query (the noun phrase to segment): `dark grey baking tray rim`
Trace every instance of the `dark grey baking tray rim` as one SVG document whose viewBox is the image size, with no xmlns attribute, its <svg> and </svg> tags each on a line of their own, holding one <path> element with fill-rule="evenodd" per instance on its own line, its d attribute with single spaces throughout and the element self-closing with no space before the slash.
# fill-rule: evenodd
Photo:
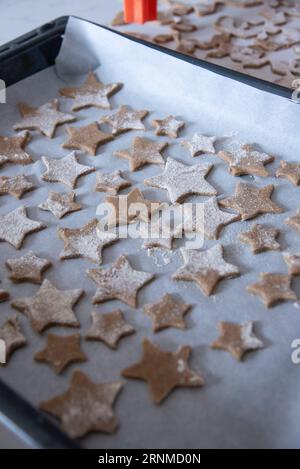
<svg viewBox="0 0 300 469">
<path fill-rule="evenodd" d="M 64 16 L 47 23 L 36 29 L 0 47 L 0 78 L 9 86 L 42 70 L 54 64 L 60 48 L 69 16 Z M 33 447 L 42 448 L 80 448 L 78 443 L 70 439 L 46 416 L 30 404 L 0 379 L 0 419 L 23 440 L 29 442 Z M 104 26 L 89 22 L 120 36 L 124 36 L 134 42 L 140 43 L 147 47 L 157 50 L 164 54 L 170 55 L 184 61 L 206 69 L 218 74 L 264 91 L 269 92 L 290 99 L 291 95 L 291 90 L 273 83 L 243 74 L 215 64 L 207 62 L 125 34 Z"/>
</svg>

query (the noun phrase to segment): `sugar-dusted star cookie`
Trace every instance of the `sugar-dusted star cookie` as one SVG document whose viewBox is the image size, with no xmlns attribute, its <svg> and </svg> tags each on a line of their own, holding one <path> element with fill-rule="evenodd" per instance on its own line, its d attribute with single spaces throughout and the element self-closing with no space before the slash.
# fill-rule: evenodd
<svg viewBox="0 0 300 469">
<path fill-rule="evenodd" d="M 300 233 L 300 209 L 298 209 L 296 213 L 297 214 L 285 220 L 285 223 L 292 227 L 293 228 L 299 233 Z"/>
<path fill-rule="evenodd" d="M 273 228 L 269 228 L 260 224 L 253 224 L 249 231 L 241 232 L 238 237 L 239 241 L 249 244 L 253 253 L 255 254 L 271 250 L 280 250 L 280 244 L 276 240 L 280 232 L 279 230 Z"/>
<path fill-rule="evenodd" d="M 269 154 L 257 151 L 251 144 L 244 144 L 238 148 L 233 151 L 222 151 L 218 152 L 218 156 L 229 164 L 229 171 L 232 175 L 237 176 L 248 174 L 260 176 L 265 177 L 270 176 L 264 165 L 273 161 L 274 161 L 274 156 Z"/>
<path fill-rule="evenodd" d="M 74 100 L 73 102 L 72 111 L 77 111 L 84 108 L 95 107 L 105 109 L 110 109 L 111 106 L 108 98 L 120 90 L 122 86 L 122 83 L 103 84 L 94 73 L 90 71 L 84 83 L 79 87 L 66 87 L 59 90 L 60 95 Z"/>
<path fill-rule="evenodd" d="M 223 247 L 220 243 L 211 248 L 204 250 L 189 249 L 181 248 L 181 252 L 183 257 L 184 263 L 172 276 L 173 279 L 178 280 L 195 281 L 205 295 L 211 295 L 219 281 L 226 278 L 231 278 L 240 274 L 238 267 L 225 261 L 223 257 Z"/>
<path fill-rule="evenodd" d="M 100 303 L 109 300 L 117 299 L 135 308 L 137 303 L 137 296 L 138 292 L 144 285 L 148 283 L 154 278 L 154 274 L 142 271 L 134 270 L 126 257 L 122 254 L 109 269 L 91 269 L 87 270 L 87 274 L 97 285 L 97 290 L 92 300 L 93 304 Z"/>
<path fill-rule="evenodd" d="M 113 349 L 117 348 L 118 343 L 122 337 L 126 337 L 135 333 L 135 329 L 129 324 L 125 320 L 123 314 L 120 310 L 114 310 L 109 313 L 97 313 L 93 311 L 91 314 L 92 325 L 85 335 L 85 340 L 98 340 L 103 342 L 109 347 Z"/>
<path fill-rule="evenodd" d="M 98 219 L 94 218 L 81 228 L 58 228 L 58 236 L 64 241 L 64 248 L 60 255 L 61 260 L 77 258 L 85 258 L 93 262 L 100 264 L 102 263 L 102 249 L 106 246 L 118 240 L 116 234 L 103 231 L 100 230 Z"/>
<path fill-rule="evenodd" d="M 169 116 L 163 119 L 156 119 L 152 121 L 152 125 L 156 130 L 155 129 L 155 134 L 159 136 L 168 136 L 172 138 L 177 138 L 178 136 L 179 131 L 184 127 L 185 123 L 182 121 L 177 119 L 173 116 Z"/>
<path fill-rule="evenodd" d="M 66 290 L 58 290 L 49 280 L 45 279 L 36 294 L 31 297 L 27 297 L 13 300 L 10 305 L 27 316 L 33 329 L 37 332 L 42 332 L 46 329 L 53 326 L 79 327 L 79 322 L 74 313 L 72 308 L 78 301 L 84 292 L 82 289 Z"/>
<path fill-rule="evenodd" d="M 192 195 L 216 195 L 217 191 L 204 179 L 214 165 L 206 163 L 201 163 L 190 166 L 184 164 L 170 157 L 166 159 L 166 165 L 164 171 L 160 175 L 151 177 L 150 179 L 146 179 L 144 182 L 147 186 L 155 187 L 167 190 L 172 203 L 181 202 L 186 197 Z"/>
<path fill-rule="evenodd" d="M 96 155 L 97 150 L 99 146 L 104 144 L 110 141 L 114 138 L 111 134 L 105 133 L 99 129 L 98 124 L 95 122 L 81 127 L 67 127 L 67 132 L 69 136 L 68 140 L 62 144 L 63 148 L 75 150 L 81 150 L 87 152 L 92 155 Z"/>
<path fill-rule="evenodd" d="M 201 154 L 215 154 L 216 152 L 214 145 L 216 138 L 215 136 L 210 137 L 203 135 L 199 133 L 195 133 L 190 140 L 182 140 L 181 142 L 181 146 L 185 147 L 191 154 L 193 157 L 197 156 Z"/>
<path fill-rule="evenodd" d="M 100 192 L 106 192 L 112 195 L 116 195 L 119 191 L 130 186 L 131 186 L 131 182 L 127 179 L 124 178 L 120 170 L 115 171 L 110 173 L 104 173 L 100 171 L 96 172 L 96 180 L 95 191 Z"/>
<path fill-rule="evenodd" d="M 102 383 L 96 384 L 91 381 L 81 370 L 75 370 L 72 376 L 70 386 L 66 392 L 51 399 L 40 403 L 40 409 L 52 415 L 60 420 L 62 424 L 62 430 L 68 434 L 71 438 L 80 438 L 91 432 L 96 432 L 113 433 L 116 429 L 118 425 L 112 406 L 123 386 L 121 382 Z"/>
<path fill-rule="evenodd" d="M 147 164 L 158 164 L 163 165 L 165 162 L 161 154 L 168 144 L 167 142 L 154 141 L 147 138 L 136 137 L 133 141 L 132 146 L 130 150 L 118 150 L 113 153 L 113 155 L 119 157 L 127 159 L 129 162 L 129 166 L 131 171 L 135 171 L 141 167 Z"/>
<path fill-rule="evenodd" d="M 23 149 L 29 141 L 31 137 L 29 131 L 25 131 L 20 133 L 16 136 L 0 136 L 0 166 L 7 162 L 17 164 L 29 164 L 33 162 L 32 158 L 29 153 L 28 153 Z"/>
<path fill-rule="evenodd" d="M 260 297 L 266 307 L 271 307 L 278 303 L 278 302 L 287 300 L 296 301 L 298 300 L 296 293 L 291 289 L 291 276 L 287 275 L 272 273 L 261 273 L 259 281 L 255 283 L 251 284 L 247 286 L 247 291 L 252 294 Z"/>
<path fill-rule="evenodd" d="M 17 198 L 21 198 L 25 192 L 34 190 L 36 186 L 24 175 L 17 175 L 15 176 L 0 176 L 0 195 L 9 194 L 14 196 Z"/>
<path fill-rule="evenodd" d="M 274 188 L 272 184 L 259 188 L 256 187 L 247 183 L 238 183 L 236 187 L 235 194 L 231 197 L 219 200 L 219 204 L 223 207 L 232 209 L 238 212 L 241 216 L 241 220 L 247 220 L 255 217 L 260 214 L 271 213 L 280 213 L 284 210 L 274 203 L 270 198 Z"/>
<path fill-rule="evenodd" d="M 300 253 L 294 252 L 283 252 L 282 254 L 284 260 L 288 267 L 288 273 L 291 275 L 300 275 Z"/>
<path fill-rule="evenodd" d="M 60 112 L 58 100 L 54 98 L 54 100 L 39 107 L 32 107 L 24 103 L 19 103 L 19 109 L 22 116 L 22 120 L 13 126 L 14 130 L 37 130 L 49 138 L 53 137 L 57 126 L 75 121 L 76 119 L 75 115 Z"/>
<path fill-rule="evenodd" d="M 13 315 L 5 321 L 0 328 L 0 338 L 5 344 L 5 362 L 8 362 L 13 352 L 18 349 L 26 345 L 27 341 L 21 330 L 20 324 L 18 319 L 16 315 Z"/>
<path fill-rule="evenodd" d="M 23 243 L 25 237 L 29 234 L 42 230 L 47 227 L 43 223 L 33 220 L 27 217 L 26 207 L 21 206 L 16 209 L 12 211 L 5 215 L 0 216 L 0 241 L 5 241 L 13 245 L 16 249 L 20 249 Z"/>
<path fill-rule="evenodd" d="M 300 163 L 290 163 L 284 160 L 280 160 L 280 166 L 277 170 L 276 173 L 276 177 L 282 177 L 287 179 L 293 184 L 297 187 L 300 183 Z"/>
<path fill-rule="evenodd" d="M 16 283 L 23 282 L 29 282 L 37 284 L 42 284 L 42 276 L 45 270 L 46 270 L 53 264 L 49 260 L 37 256 L 31 251 L 29 251 L 21 257 L 12 259 L 7 259 L 5 263 L 10 271 L 9 279 Z"/>
<path fill-rule="evenodd" d="M 219 6 L 223 4 L 223 1 L 215 0 L 202 0 L 201 3 L 196 4 L 194 7 L 195 13 L 199 16 L 203 16 L 210 15 L 216 12 Z"/>
<path fill-rule="evenodd" d="M 189 345 L 178 348 L 176 352 L 171 352 L 159 347 L 145 338 L 142 343 L 143 351 L 143 355 L 139 362 L 134 364 L 122 371 L 124 377 L 144 380 L 148 383 L 152 400 L 157 404 L 161 403 L 170 393 L 175 387 L 201 387 L 204 383 L 203 379 L 199 373 L 189 368 L 188 361 L 192 349 Z"/>
<path fill-rule="evenodd" d="M 174 2 L 169 2 L 171 6 L 171 13 L 176 16 L 185 16 L 193 12 L 194 8 L 193 5 L 186 5 L 185 3 L 176 1 Z"/>
<path fill-rule="evenodd" d="M 48 332 L 46 346 L 34 355 L 34 359 L 39 362 L 49 363 L 57 374 L 59 374 L 69 365 L 76 362 L 82 362 L 87 360 L 87 356 L 82 350 L 80 346 L 80 334 L 78 333 L 66 336 L 62 336 L 49 333 Z"/>
<path fill-rule="evenodd" d="M 110 115 L 105 116 L 100 119 L 100 123 L 105 123 L 111 126 L 113 135 L 117 135 L 124 132 L 131 130 L 145 130 L 145 127 L 142 121 L 148 114 L 149 112 L 145 110 L 138 111 L 132 110 L 127 107 L 122 105 L 117 112 Z"/>
<path fill-rule="evenodd" d="M 173 327 L 181 329 L 185 329 L 185 324 L 184 317 L 191 308 L 191 304 L 184 304 L 177 301 L 170 293 L 166 293 L 159 302 L 152 304 L 146 304 L 143 309 L 145 314 L 149 316 L 152 320 L 153 332 L 157 332 L 166 328 Z"/>
<path fill-rule="evenodd" d="M 220 321 L 218 324 L 220 335 L 210 346 L 215 349 L 226 350 L 237 360 L 241 361 L 245 354 L 249 351 L 255 350 L 265 347 L 262 341 L 255 336 L 254 331 L 254 321 L 249 321 L 243 324 L 239 324 L 237 323 Z"/>
<path fill-rule="evenodd" d="M 167 204 L 160 204 L 159 210 L 151 215 L 151 219 L 147 222 L 139 222 L 139 235 L 143 240 L 143 248 L 147 249 L 157 247 L 168 249 L 172 249 L 173 240 L 175 236 L 175 229 L 177 229 L 177 225 L 175 225 L 176 215 L 177 209 L 183 206 L 170 206 Z M 182 218 L 182 213 L 180 211 L 180 222 Z"/>
<path fill-rule="evenodd" d="M 60 219 L 69 213 L 81 210 L 82 206 L 78 203 L 75 202 L 75 192 L 71 191 L 67 193 L 60 193 L 52 191 L 49 191 L 48 198 L 42 203 L 37 206 L 42 210 L 49 211 L 56 217 Z"/>
<path fill-rule="evenodd" d="M 73 189 L 75 186 L 78 178 L 91 172 L 95 171 L 95 168 L 90 166 L 79 164 L 77 158 L 76 153 L 77 152 L 73 151 L 66 156 L 62 158 L 48 158 L 43 156 L 42 159 L 43 162 L 46 167 L 46 171 L 42 174 L 41 178 L 45 181 L 50 182 L 59 182 L 65 184 Z"/>
</svg>

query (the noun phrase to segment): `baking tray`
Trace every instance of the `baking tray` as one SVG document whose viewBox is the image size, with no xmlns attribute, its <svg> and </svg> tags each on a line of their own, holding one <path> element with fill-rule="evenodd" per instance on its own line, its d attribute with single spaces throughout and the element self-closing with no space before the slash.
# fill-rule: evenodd
<svg viewBox="0 0 300 469">
<path fill-rule="evenodd" d="M 42 70 L 54 64 L 55 59 L 59 52 L 66 25 L 70 17 L 62 17 L 50 22 L 11 42 L 0 47 L 0 78 L 4 79 L 7 86 L 11 85 Z M 77 443 L 72 441 L 67 437 L 43 414 L 37 410 L 0 380 L 0 403 L 3 420 L 16 432 L 33 446 L 48 448 L 61 447 L 74 448 L 78 447 Z M 158 50 L 162 54 L 166 54 L 210 71 L 264 91 L 289 99 L 291 93 L 289 89 L 257 78 L 248 76 L 215 64 L 209 63 L 136 38 L 130 38 L 131 41 L 142 44 L 146 47 Z M 128 36 L 122 33 L 114 31 L 104 26 L 98 25 L 98 27 L 108 30 L 119 36 Z"/>
</svg>

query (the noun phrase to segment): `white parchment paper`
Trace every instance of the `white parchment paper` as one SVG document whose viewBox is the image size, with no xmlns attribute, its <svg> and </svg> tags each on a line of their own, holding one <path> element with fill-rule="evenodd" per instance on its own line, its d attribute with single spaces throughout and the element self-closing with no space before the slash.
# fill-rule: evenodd
<svg viewBox="0 0 300 469">
<path fill-rule="evenodd" d="M 245 293 L 246 286 L 256 280 L 261 271 L 287 273 L 280 251 L 253 255 L 247 246 L 237 242 L 238 232 L 247 230 L 253 222 L 234 223 L 223 229 L 220 241 L 225 247 L 225 259 L 239 266 L 241 277 L 220 283 L 215 295 L 206 298 L 194 283 L 172 281 L 171 276 L 181 263 L 178 241 L 172 254 L 150 254 L 142 248 L 142 240 L 123 240 L 104 250 L 103 265 L 107 266 L 121 254 L 126 254 L 134 268 L 156 273 L 156 279 L 140 291 L 137 311 L 115 300 L 92 308 L 91 300 L 96 287 L 85 275 L 85 270 L 96 266 L 83 259 L 60 261 L 58 256 L 64 245 L 56 234 L 57 227 L 81 227 L 95 215 L 97 204 L 105 199 L 105 194 L 93 192 L 95 173 L 80 178 L 76 188 L 77 199 L 84 209 L 57 221 L 50 212 L 41 211 L 37 207 L 47 196 L 49 190 L 66 191 L 64 185 L 42 182 L 39 176 L 45 171 L 40 156 L 63 157 L 68 152 L 59 146 L 67 139 L 65 129 L 61 126 L 52 140 L 35 133 L 28 147 L 35 163 L 24 167 L 8 165 L 1 169 L 1 175 L 25 173 L 38 187 L 19 201 L 8 195 L 0 198 L 0 213 L 4 214 L 23 204 L 28 208 L 28 216 L 47 223 L 47 229 L 27 237 L 19 252 L 6 243 L 0 243 L 2 288 L 9 289 L 12 299 L 33 295 L 39 287 L 28 283 L 14 285 L 9 280 L 4 260 L 20 256 L 30 249 L 54 263 L 44 276 L 61 289 L 84 288 L 85 296 L 75 308 L 83 335 L 89 326 L 91 310 L 110 311 L 118 307 L 123 310 L 127 321 L 136 327 L 137 334 L 121 341 L 117 351 L 111 351 L 103 343 L 83 341 L 82 346 L 90 358 L 88 362 L 70 367 L 58 378 L 47 365 L 34 363 L 32 355 L 43 347 L 46 334 L 38 335 L 33 332 L 26 318 L 19 314 L 29 345 L 15 353 L 7 367 L 0 369 L 0 377 L 35 405 L 66 390 L 72 372 L 78 366 L 96 382 L 118 380 L 121 370 L 140 358 L 142 338 L 146 336 L 161 346 L 173 350 L 186 343 L 193 347 L 190 365 L 202 372 L 206 384 L 202 389 L 177 389 L 158 407 L 151 402 L 146 383 L 134 380 L 127 380 L 115 407 L 120 425 L 114 435 L 93 434 L 81 441 L 86 447 L 108 448 L 299 447 L 300 435 L 300 394 L 299 367 L 291 362 L 291 342 L 300 336 L 300 311 L 298 304 L 286 303 L 267 310 L 258 298 Z M 195 131 L 220 137 L 231 135 L 244 142 L 256 142 L 265 151 L 276 155 L 275 163 L 267 166 L 273 176 L 281 158 L 296 162 L 299 158 L 300 138 L 299 128 L 300 106 L 285 99 L 260 91 L 163 54 L 79 19 L 70 18 L 56 65 L 8 88 L 6 105 L 1 105 L 0 135 L 12 135 L 12 125 L 19 119 L 17 103 L 23 101 L 38 106 L 58 96 L 60 86 L 81 84 L 88 69 L 94 68 L 103 82 L 123 82 L 124 88 L 111 99 L 113 111 L 121 104 L 127 104 L 136 109 L 147 109 L 151 112 L 145 120 L 147 132 L 129 132 L 100 148 L 96 157 L 79 154 L 79 161 L 107 172 L 119 168 L 149 198 L 168 201 L 167 192 L 143 186 L 143 180 L 162 171 L 153 165 L 133 173 L 129 172 L 127 161 L 112 156 L 113 150 L 128 148 L 136 134 L 154 138 L 150 120 L 173 114 L 183 119 L 187 124 L 179 138 L 171 141 L 165 154 L 191 165 L 205 160 L 215 165 L 208 179 L 222 197 L 232 194 L 238 181 L 250 181 L 260 187 L 273 182 L 276 186 L 273 198 L 285 210 L 283 214 L 260 216 L 257 221 L 281 229 L 279 240 L 283 250 L 300 248 L 300 236 L 283 222 L 300 207 L 299 190 L 283 179 L 250 177 L 236 178 L 229 175 L 225 164 L 215 156 L 192 157 L 179 143 L 182 138 L 190 137 Z M 217 336 L 216 326 L 219 320 L 242 322 L 255 319 L 257 335 L 265 342 L 265 349 L 249 354 L 243 363 L 237 363 L 229 353 L 209 349 L 209 345 Z M 142 304 L 158 301 L 165 292 L 174 293 L 184 301 L 193 303 L 193 310 L 186 316 L 187 330 L 170 329 L 152 335 L 150 319 L 142 313 Z M 90 109 L 77 112 L 78 120 L 73 125 L 85 125 L 108 113 L 104 110 Z M 2 322 L 13 312 L 7 302 L 0 305 Z M 72 101 L 60 97 L 61 109 L 70 112 Z M 294 289 L 300 295 L 300 279 L 294 279 Z M 53 328 L 57 333 L 71 333 L 71 329 Z M 205 242 L 205 248 L 213 245 L 215 241 Z"/>
</svg>

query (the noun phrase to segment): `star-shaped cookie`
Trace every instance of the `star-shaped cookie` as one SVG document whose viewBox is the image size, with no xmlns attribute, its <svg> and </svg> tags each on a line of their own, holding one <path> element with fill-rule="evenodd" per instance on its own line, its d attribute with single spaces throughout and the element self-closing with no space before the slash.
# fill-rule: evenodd
<svg viewBox="0 0 300 469">
<path fill-rule="evenodd" d="M 57 99 L 56 99 L 39 107 L 32 107 L 24 103 L 19 103 L 19 109 L 23 118 L 20 122 L 14 125 L 14 130 L 37 130 L 49 138 L 53 137 L 57 126 L 75 121 L 76 117 L 71 114 L 63 113 L 59 111 L 59 104 Z"/>
<path fill-rule="evenodd" d="M 134 270 L 126 257 L 122 254 L 109 269 L 91 269 L 87 270 L 87 275 L 96 283 L 98 287 L 92 300 L 93 304 L 100 303 L 109 300 L 117 299 L 135 308 L 137 303 L 137 293 L 145 284 L 150 282 L 154 278 L 154 274 L 141 271 Z"/>
<path fill-rule="evenodd" d="M 181 141 L 181 146 L 185 147 L 191 154 L 193 157 L 197 156 L 201 154 L 215 154 L 216 152 L 214 145 L 216 138 L 215 136 L 210 137 L 203 135 L 199 133 L 195 133 L 190 140 L 185 140 Z"/>
<path fill-rule="evenodd" d="M 78 111 L 84 108 L 95 107 L 105 109 L 110 109 L 111 106 L 108 98 L 120 90 L 122 86 L 122 83 L 103 84 L 94 73 L 90 71 L 84 83 L 79 87 L 66 87 L 59 90 L 60 95 L 65 97 L 74 99 L 72 109 L 72 111 Z"/>
<path fill-rule="evenodd" d="M 229 351 L 236 360 L 241 361 L 245 354 L 249 351 L 256 350 L 264 347 L 264 345 L 262 341 L 255 336 L 254 331 L 254 321 L 249 321 L 243 324 L 239 324 L 231 322 L 226 322 L 220 321 L 218 324 L 220 335 L 211 345 L 212 348 L 217 349 L 225 350 Z"/>
<path fill-rule="evenodd" d="M 69 228 L 58 228 L 58 236 L 64 241 L 64 248 L 60 255 L 60 260 L 79 258 L 85 258 L 93 262 L 100 264 L 102 263 L 102 249 L 117 240 L 116 234 L 103 231 L 100 230 L 98 219 L 94 218 L 82 227 L 73 229 Z"/>
<path fill-rule="evenodd" d="M 285 223 L 292 227 L 293 228 L 300 233 L 300 209 L 298 209 L 296 213 L 297 214 L 285 220 Z"/>
<path fill-rule="evenodd" d="M 265 177 L 270 176 L 264 165 L 273 161 L 274 160 L 274 156 L 255 150 L 251 144 L 244 144 L 234 151 L 222 151 L 218 152 L 218 156 L 229 164 L 229 171 L 232 175 L 237 176 L 248 174 L 260 176 Z"/>
<path fill-rule="evenodd" d="M 277 170 L 276 173 L 276 177 L 282 177 L 287 179 L 293 184 L 297 187 L 300 183 L 300 163 L 290 163 L 284 160 L 280 161 L 280 166 Z"/>
<path fill-rule="evenodd" d="M 65 184 L 73 189 L 75 186 L 78 178 L 91 172 L 95 171 L 95 168 L 90 166 L 79 164 L 74 150 L 66 156 L 62 158 L 48 158 L 43 156 L 42 160 L 46 167 L 46 171 L 42 174 L 41 178 L 45 181 L 50 182 L 59 182 Z"/>
<path fill-rule="evenodd" d="M 112 195 L 116 195 L 119 191 L 127 187 L 131 186 L 131 182 L 123 177 L 120 169 L 110 173 L 104 173 L 99 170 L 96 174 L 96 180 L 95 191 L 102 192 L 106 192 Z"/>
<path fill-rule="evenodd" d="M 66 336 L 61 336 L 50 333 L 48 333 L 46 346 L 41 350 L 35 354 L 34 358 L 36 361 L 50 364 L 56 373 L 59 374 L 69 365 L 76 362 L 82 362 L 87 360 L 87 358 L 80 346 L 80 334 L 78 333 Z"/>
<path fill-rule="evenodd" d="M 113 135 L 117 135 L 124 132 L 131 130 L 145 130 L 145 127 L 142 121 L 148 114 L 149 112 L 145 110 L 138 111 L 132 110 L 127 107 L 122 105 L 117 112 L 110 115 L 105 116 L 100 119 L 100 123 L 105 123 L 111 126 Z"/>
<path fill-rule="evenodd" d="M 45 279 L 36 294 L 31 297 L 28 297 L 17 299 L 11 302 L 11 306 L 27 316 L 33 329 L 38 332 L 42 332 L 46 329 L 53 326 L 79 327 L 79 323 L 74 313 L 72 308 L 78 301 L 84 292 L 82 289 L 66 290 L 58 290 L 49 280 Z"/>
<path fill-rule="evenodd" d="M 271 213 L 280 213 L 284 210 L 274 203 L 270 198 L 274 188 L 272 184 L 259 188 L 256 187 L 247 183 L 238 183 L 235 192 L 234 196 L 219 200 L 220 205 L 226 208 L 230 208 L 238 212 L 241 216 L 241 220 L 247 220 L 255 217 L 260 214 Z"/>
<path fill-rule="evenodd" d="M 41 258 L 36 256 L 32 251 L 29 251 L 21 257 L 12 259 L 7 259 L 5 263 L 10 271 L 9 279 L 16 283 L 23 282 L 29 282 L 37 284 L 42 284 L 42 275 L 46 269 L 47 269 L 53 264 L 47 259 Z"/>
<path fill-rule="evenodd" d="M 180 280 L 195 281 L 205 295 L 211 295 L 219 281 L 225 278 L 231 278 L 238 275 L 239 271 L 238 267 L 226 262 L 223 257 L 223 248 L 221 244 L 217 244 L 211 248 L 202 251 L 198 250 L 181 248 L 181 252 L 183 257 L 184 263 L 172 276 L 173 279 Z"/>
<path fill-rule="evenodd" d="M 123 386 L 121 382 L 102 383 L 96 384 L 91 381 L 82 371 L 76 370 L 72 376 L 70 386 L 66 392 L 51 399 L 40 403 L 40 409 L 48 413 L 61 420 L 62 424 L 62 430 L 66 432 L 71 438 L 80 438 L 91 432 L 96 432 L 113 433 L 116 429 L 118 424 L 112 407 L 119 393 Z"/>
<path fill-rule="evenodd" d="M 67 127 L 67 131 L 69 135 L 69 139 L 61 145 L 64 148 L 74 150 L 81 150 L 87 152 L 92 155 L 95 156 L 99 146 L 104 144 L 110 141 L 114 138 L 111 134 L 102 132 L 99 128 L 97 122 L 92 123 L 81 127 Z"/>
<path fill-rule="evenodd" d="M 169 143 L 165 142 L 154 141 L 147 138 L 136 137 L 133 141 L 132 146 L 130 150 L 119 150 L 114 152 L 113 155 L 119 157 L 129 160 L 129 166 L 131 171 L 135 171 L 141 167 L 147 164 L 158 164 L 162 165 L 165 163 L 161 153 L 166 147 Z"/>
<path fill-rule="evenodd" d="M 260 297 L 266 307 L 271 307 L 278 303 L 278 302 L 287 300 L 296 301 L 298 300 L 296 293 L 291 289 L 291 276 L 287 275 L 272 273 L 260 273 L 260 279 L 258 282 L 251 284 L 247 286 L 247 291 L 252 294 Z"/>
<path fill-rule="evenodd" d="M 191 308 L 191 304 L 184 304 L 178 301 L 170 294 L 166 293 L 159 302 L 152 304 L 146 304 L 143 309 L 145 314 L 149 316 L 152 320 L 153 332 L 157 332 L 166 328 L 173 327 L 181 329 L 185 329 L 185 324 L 184 317 Z"/>
<path fill-rule="evenodd" d="M 184 127 L 185 123 L 182 121 L 177 119 L 173 116 L 169 116 L 163 119 L 156 119 L 152 121 L 152 125 L 156 130 L 155 129 L 155 134 L 159 136 L 168 136 L 172 138 L 177 138 L 178 136 L 179 131 Z"/>
<path fill-rule="evenodd" d="M 170 393 L 175 387 L 198 387 L 203 386 L 204 382 L 200 374 L 189 368 L 188 361 L 191 351 L 191 347 L 185 346 L 178 348 L 176 352 L 172 352 L 162 349 L 145 338 L 142 343 L 143 351 L 143 355 L 139 362 L 134 364 L 122 371 L 124 377 L 144 380 L 148 383 L 152 399 L 157 404 L 161 403 Z"/>
<path fill-rule="evenodd" d="M 12 211 L 5 215 L 0 216 L 0 241 L 5 241 L 9 243 L 17 249 L 20 249 L 23 243 L 25 237 L 29 234 L 42 230 L 47 227 L 43 223 L 33 220 L 27 217 L 26 207 L 21 206 L 16 209 Z"/>
<path fill-rule="evenodd" d="M 166 165 L 163 173 L 145 180 L 144 183 L 149 186 L 167 190 L 172 203 L 181 202 L 186 197 L 192 195 L 216 195 L 217 191 L 205 180 L 205 177 L 213 167 L 213 164 L 201 163 L 189 166 L 182 163 L 169 157 L 166 161 Z"/>
<path fill-rule="evenodd" d="M 118 343 L 122 337 L 125 337 L 135 333 L 135 329 L 131 325 L 127 323 L 124 319 L 123 313 L 119 310 L 115 310 L 109 313 L 97 313 L 93 311 L 91 314 L 92 325 L 85 335 L 85 340 L 98 340 L 103 342 L 109 347 L 113 349 L 117 348 Z"/>
<path fill-rule="evenodd" d="M 14 176 L 0 176 L 0 195 L 9 194 L 14 196 L 18 199 L 22 197 L 25 192 L 35 190 L 35 185 L 27 179 L 26 175 L 18 175 Z"/>
<path fill-rule="evenodd" d="M 283 258 L 286 263 L 288 267 L 288 273 L 291 275 L 300 275 L 300 253 L 284 252 L 283 254 Z"/>
<path fill-rule="evenodd" d="M 9 299 L 10 297 L 10 296 L 9 292 L 1 288 L 0 289 L 0 302 L 3 302 Z"/>
<path fill-rule="evenodd" d="M 60 219 L 69 213 L 81 210 L 82 206 L 75 202 L 75 192 L 71 191 L 67 193 L 60 193 L 52 191 L 49 191 L 48 198 L 42 203 L 37 206 L 42 210 L 49 211 L 56 217 Z"/>
<path fill-rule="evenodd" d="M 269 228 L 259 224 L 253 224 L 249 231 L 243 232 L 239 234 L 238 238 L 241 242 L 249 244 L 253 253 L 255 254 L 271 250 L 280 250 L 280 244 L 276 240 L 279 234 L 279 230 L 273 228 Z"/>
<path fill-rule="evenodd" d="M 155 247 L 158 247 L 166 249 L 172 249 L 173 240 L 177 231 L 175 233 L 175 227 L 177 230 L 176 221 L 175 223 L 177 209 L 183 206 L 170 206 L 167 204 L 160 204 L 159 210 L 151 215 L 151 219 L 147 222 L 140 222 L 138 227 L 139 235 L 144 241 L 143 248 L 147 249 Z M 172 225 L 174 220 L 174 226 Z"/>
<path fill-rule="evenodd" d="M 29 142 L 31 137 L 29 131 L 25 131 L 20 133 L 16 136 L 0 136 L 0 166 L 5 163 L 8 162 L 16 164 L 29 164 L 33 162 L 32 158 L 29 153 L 24 150 L 25 145 Z"/>
<path fill-rule="evenodd" d="M 4 341 L 5 345 L 5 362 L 7 363 L 13 352 L 18 349 L 26 345 L 27 341 L 21 330 L 20 324 L 18 319 L 16 315 L 13 315 L 5 321 L 3 325 L 0 328 L 0 339 Z"/>
</svg>

